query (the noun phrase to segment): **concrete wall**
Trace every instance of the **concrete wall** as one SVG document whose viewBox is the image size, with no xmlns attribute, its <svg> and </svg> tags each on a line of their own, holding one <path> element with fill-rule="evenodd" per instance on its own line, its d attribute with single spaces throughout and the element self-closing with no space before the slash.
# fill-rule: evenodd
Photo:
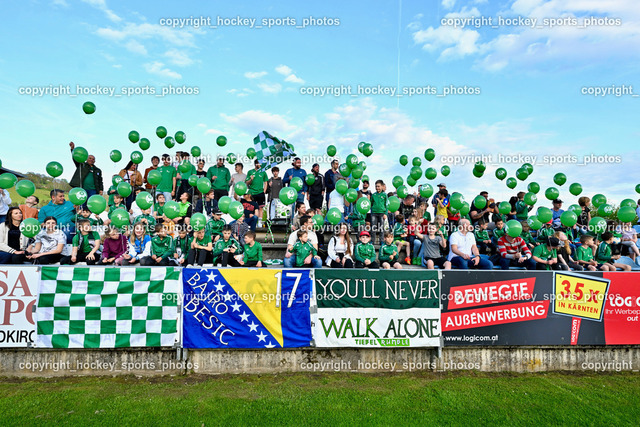
<svg viewBox="0 0 640 427">
<path fill-rule="evenodd" d="M 126 375 L 154 376 L 159 375 L 176 375 L 194 373 L 211 375 L 250 373 L 319 372 L 367 372 L 371 373 L 390 372 L 429 371 L 435 372 L 472 370 L 487 372 L 597 371 L 638 371 L 640 367 L 640 346 L 572 347 L 446 347 L 438 359 L 437 349 L 342 349 L 324 350 L 318 349 L 264 350 L 182 350 L 173 349 L 159 350 L 134 349 L 128 350 L 0 350 L 0 376 L 54 376 L 95 375 L 99 376 Z"/>
</svg>

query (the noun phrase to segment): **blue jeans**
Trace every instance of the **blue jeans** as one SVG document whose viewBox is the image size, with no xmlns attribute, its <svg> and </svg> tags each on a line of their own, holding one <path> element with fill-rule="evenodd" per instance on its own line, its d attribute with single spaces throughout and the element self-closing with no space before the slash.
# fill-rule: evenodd
<svg viewBox="0 0 640 427">
<path fill-rule="evenodd" d="M 451 259 L 452 269 L 474 269 L 491 270 L 493 267 L 493 263 L 487 259 L 481 257 L 477 265 L 474 265 L 472 258 L 466 260 L 460 256 L 456 256 Z"/>
<path fill-rule="evenodd" d="M 88 198 L 94 195 L 97 195 L 98 193 L 98 191 L 96 190 L 91 190 L 87 189 L 86 192 L 87 192 L 87 196 Z"/>
<path fill-rule="evenodd" d="M 291 255 L 291 257 L 287 258 L 285 256 L 284 261 L 284 268 L 295 268 L 296 260 L 296 255 Z M 322 268 L 322 263 L 321 259 L 312 258 L 312 268 Z"/>
<path fill-rule="evenodd" d="M 509 270 L 510 265 L 511 266 L 524 267 L 528 270 L 536 270 L 536 262 L 530 258 L 521 263 L 512 259 L 502 258 L 502 256 L 499 263 L 502 270 Z"/>
<path fill-rule="evenodd" d="M 258 217 L 255 215 L 253 215 L 245 219 L 245 224 L 246 222 L 248 226 L 249 225 L 251 231 L 255 231 L 257 226 L 258 221 Z"/>
</svg>

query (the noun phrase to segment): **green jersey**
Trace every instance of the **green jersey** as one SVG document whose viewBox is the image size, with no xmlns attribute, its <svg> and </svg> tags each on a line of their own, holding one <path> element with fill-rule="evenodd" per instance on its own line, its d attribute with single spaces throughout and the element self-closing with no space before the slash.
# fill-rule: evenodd
<svg viewBox="0 0 640 427">
<path fill-rule="evenodd" d="M 223 229 L 226 224 L 224 220 L 220 219 L 221 220 L 218 220 L 211 219 L 207 222 L 206 229 L 212 237 L 215 236 L 221 235 Z"/>
<path fill-rule="evenodd" d="M 505 235 L 505 231 L 504 228 L 502 229 L 495 228 L 492 232 L 493 236 L 496 240 L 501 238 L 501 237 Z"/>
<path fill-rule="evenodd" d="M 175 167 L 171 166 L 164 166 L 164 165 L 157 168 L 157 171 L 161 173 L 161 180 L 157 187 L 157 191 L 162 192 L 171 192 L 174 190 L 173 183 L 174 177 L 175 179 L 177 175 L 177 171 Z"/>
<path fill-rule="evenodd" d="M 246 182 L 253 178 L 252 182 L 248 186 L 250 194 L 253 195 L 264 194 L 264 184 L 268 181 L 268 177 L 264 171 L 260 171 L 253 169 L 248 172 L 246 178 L 245 182 Z"/>
<path fill-rule="evenodd" d="M 379 254 L 379 260 L 382 262 L 388 262 L 392 263 L 398 260 L 398 255 L 396 246 L 392 244 L 390 245 L 385 244 L 380 247 Z"/>
<path fill-rule="evenodd" d="M 310 255 L 314 256 L 317 255 L 317 251 L 309 241 L 305 242 L 297 241 L 294 246 L 288 251 L 296 255 L 296 267 L 300 267 L 304 266 L 304 260 Z"/>
<path fill-rule="evenodd" d="M 546 244 L 542 244 L 533 249 L 532 255 L 546 261 L 557 258 L 557 252 L 556 249 L 550 250 Z M 544 265 L 546 270 L 550 270 L 552 266 L 548 265 Z"/>
<path fill-rule="evenodd" d="M 386 193 L 382 192 L 376 192 L 371 195 L 371 212 L 374 214 L 388 214 L 388 197 Z"/>
<path fill-rule="evenodd" d="M 526 220 L 528 217 L 529 208 L 523 200 L 518 200 L 516 203 L 516 218 L 519 220 Z"/>
<path fill-rule="evenodd" d="M 376 256 L 375 247 L 370 243 L 364 244 L 359 242 L 355 247 L 354 252 L 356 262 L 357 261 L 363 262 L 368 258 L 371 262 L 375 262 Z"/>
<path fill-rule="evenodd" d="M 353 227 L 357 227 L 361 226 L 365 224 L 365 216 L 362 214 L 356 209 L 355 208 L 351 214 L 349 214 L 349 218 L 351 221 Z"/>
<path fill-rule="evenodd" d="M 216 165 L 209 168 L 207 172 L 207 178 L 212 180 L 212 186 L 213 190 L 228 190 L 231 177 L 229 170 L 225 166 L 219 167 Z M 215 175 L 216 179 L 213 180 L 212 179 Z"/>
<path fill-rule="evenodd" d="M 605 242 L 601 242 L 598 247 L 596 253 L 595 257 L 597 262 L 601 263 L 605 263 L 611 261 L 612 253 L 612 252 L 611 248 L 609 244 Z"/>
<path fill-rule="evenodd" d="M 594 257 L 593 254 L 593 250 L 592 248 L 587 246 L 581 245 L 576 250 L 576 260 L 579 261 L 583 261 L 588 262 L 592 261 Z"/>
<path fill-rule="evenodd" d="M 263 261 L 262 248 L 261 244 L 258 242 L 254 242 L 253 246 L 245 245 L 244 248 L 244 253 L 243 260 L 245 263 L 251 261 Z"/>
<path fill-rule="evenodd" d="M 474 232 L 476 241 L 483 241 L 490 240 L 489 234 L 487 230 L 484 230 L 480 229 Z"/>
<path fill-rule="evenodd" d="M 100 241 L 100 237 L 98 233 L 94 231 L 90 231 L 87 235 L 83 235 L 82 233 L 78 233 L 73 237 L 72 242 L 72 246 L 78 248 L 78 253 L 88 253 L 92 251 L 95 243 Z"/>
<path fill-rule="evenodd" d="M 242 254 L 243 252 L 242 247 L 236 239 L 230 236 L 229 240 L 225 241 L 222 237 L 214 244 L 213 251 L 214 260 L 217 260 L 218 257 L 222 255 L 223 251 L 228 248 L 235 247 L 236 249 L 234 255 Z"/>
<path fill-rule="evenodd" d="M 170 236 L 166 236 L 163 238 L 159 236 L 154 236 L 151 241 L 151 254 L 157 257 L 162 258 L 172 258 L 174 251 L 173 240 Z"/>
</svg>

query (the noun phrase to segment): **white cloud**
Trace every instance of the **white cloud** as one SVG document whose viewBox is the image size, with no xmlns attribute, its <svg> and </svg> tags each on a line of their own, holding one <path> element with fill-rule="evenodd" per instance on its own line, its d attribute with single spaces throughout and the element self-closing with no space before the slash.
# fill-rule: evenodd
<svg viewBox="0 0 640 427">
<path fill-rule="evenodd" d="M 247 79 L 255 79 L 263 77 L 267 75 L 268 73 L 265 71 L 260 71 L 258 72 L 245 72 L 244 75 Z"/>
<path fill-rule="evenodd" d="M 480 34 L 475 30 L 456 28 L 449 26 L 441 26 L 437 28 L 430 27 L 424 30 L 417 31 L 413 34 L 413 38 L 416 43 L 422 45 L 422 49 L 432 52 L 441 50 L 440 59 L 460 58 L 477 53 L 481 47 L 477 44 Z"/>
<path fill-rule="evenodd" d="M 250 134 L 256 134 L 261 131 L 264 130 L 275 133 L 279 133 L 291 131 L 295 128 L 286 118 L 280 115 L 258 110 L 251 110 L 232 116 L 222 113 L 221 116 L 225 121 Z"/>
<path fill-rule="evenodd" d="M 148 52 L 147 51 L 145 47 L 139 42 L 135 40 L 130 40 L 125 44 L 125 48 L 131 52 L 137 54 L 146 56 Z"/>
<path fill-rule="evenodd" d="M 286 76 L 290 75 L 292 73 L 292 69 L 289 67 L 285 65 L 279 65 L 279 66 L 275 68 L 275 71 L 280 74 Z"/>
<path fill-rule="evenodd" d="M 176 79 L 180 79 L 182 78 L 181 74 L 164 67 L 164 63 L 157 61 L 153 62 L 144 64 L 145 70 L 151 74 L 157 75 L 161 77 Z"/>
<path fill-rule="evenodd" d="M 282 89 L 282 85 L 278 83 L 261 83 L 257 86 L 264 92 L 270 94 L 275 94 L 279 93 Z"/>
<path fill-rule="evenodd" d="M 285 79 L 286 83 L 287 82 L 302 84 L 305 82 L 304 80 L 298 77 L 294 74 L 289 74 Z"/>
<path fill-rule="evenodd" d="M 442 0 L 442 4 L 443 8 L 447 9 L 451 9 L 455 4 L 456 0 Z"/>
<path fill-rule="evenodd" d="M 115 14 L 112 10 L 107 7 L 105 0 L 82 0 L 83 2 L 88 4 L 102 11 L 107 17 L 107 18 L 113 22 L 118 22 L 122 21 L 122 18 Z"/>
<path fill-rule="evenodd" d="M 168 61 L 174 65 L 182 67 L 186 67 L 192 65 L 195 61 L 183 50 L 173 49 L 169 49 L 171 50 L 166 51 L 164 55 L 168 60 Z"/>
<path fill-rule="evenodd" d="M 136 39 L 158 39 L 163 42 L 174 46 L 183 47 L 194 47 L 194 33 L 188 30 L 184 29 L 177 30 L 170 27 L 146 23 L 139 24 L 131 23 L 126 23 L 121 29 L 105 28 L 99 28 L 95 33 L 103 38 L 111 41 L 122 42 L 132 38 Z"/>
</svg>

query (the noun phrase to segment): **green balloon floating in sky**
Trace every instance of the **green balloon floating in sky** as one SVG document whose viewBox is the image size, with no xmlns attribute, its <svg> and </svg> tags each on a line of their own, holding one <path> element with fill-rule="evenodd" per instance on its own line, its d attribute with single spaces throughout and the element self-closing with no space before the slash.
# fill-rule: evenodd
<svg viewBox="0 0 640 427">
<path fill-rule="evenodd" d="M 140 136 L 138 132 L 134 130 L 133 130 L 128 133 L 128 138 L 132 143 L 136 143 L 140 140 Z"/>
<path fill-rule="evenodd" d="M 47 173 L 51 176 L 55 178 L 59 176 L 63 173 L 63 169 L 62 165 L 58 162 L 54 161 L 47 163 L 46 169 Z"/>
<path fill-rule="evenodd" d="M 594 207 L 598 208 L 599 207 L 607 202 L 607 198 L 604 195 L 600 194 L 595 194 L 592 199 L 591 201 Z"/>
<path fill-rule="evenodd" d="M 357 156 L 353 154 L 349 154 L 346 159 L 346 164 L 350 167 L 348 168 L 353 169 L 358 163 L 358 161 Z"/>
<path fill-rule="evenodd" d="M 388 208 L 389 212 L 393 213 L 397 211 L 399 208 L 401 203 L 398 197 L 394 196 L 390 196 L 388 200 Z"/>
<path fill-rule="evenodd" d="M 507 176 L 507 170 L 503 168 L 498 168 L 495 173 L 496 178 L 497 178 L 500 180 L 504 180 Z"/>
<path fill-rule="evenodd" d="M 119 162 L 122 158 L 122 153 L 118 150 L 112 150 L 110 153 L 110 159 L 115 163 Z"/>
<path fill-rule="evenodd" d="M 545 192 L 545 197 L 549 200 L 551 201 L 557 199 L 559 195 L 559 191 L 557 188 L 553 187 L 549 187 Z"/>
<path fill-rule="evenodd" d="M 90 197 L 87 201 L 87 206 L 90 211 L 95 214 L 98 215 L 104 212 L 107 206 L 107 202 L 104 197 L 97 194 Z"/>
<path fill-rule="evenodd" d="M 535 194 L 539 193 L 540 189 L 540 185 L 536 182 L 530 182 L 527 187 L 529 192 L 531 192 Z"/>
<path fill-rule="evenodd" d="M 434 168 L 430 167 L 425 170 L 425 178 L 432 180 L 436 178 L 437 176 L 437 172 Z"/>
<path fill-rule="evenodd" d="M 441 167 L 441 174 L 445 177 L 446 177 L 450 174 L 451 170 L 449 166 L 445 165 Z"/>
<path fill-rule="evenodd" d="M 421 197 L 425 198 L 429 198 L 433 193 L 434 192 L 433 187 L 429 184 L 422 184 L 419 189 L 419 193 Z"/>
<path fill-rule="evenodd" d="M 96 110 L 96 107 L 94 103 L 92 102 L 84 102 L 82 106 L 83 112 L 88 115 L 89 115 L 93 114 Z"/>
<path fill-rule="evenodd" d="M 370 157 L 373 153 L 374 152 L 373 145 L 369 143 L 367 143 L 363 146 L 363 150 L 362 153 L 363 153 L 365 157 Z"/>
<path fill-rule="evenodd" d="M 508 188 L 512 189 L 516 188 L 517 184 L 517 180 L 515 178 L 511 177 L 506 180 L 506 184 Z"/>
<path fill-rule="evenodd" d="M 431 161 L 435 158 L 435 150 L 431 148 L 427 148 L 429 149 L 425 150 L 424 156 L 426 160 L 430 162 Z"/>
<path fill-rule="evenodd" d="M 487 204 L 487 200 L 484 196 L 480 195 L 479 195 L 474 198 L 473 203 L 474 207 L 479 209 L 483 209 L 485 208 Z"/>
<path fill-rule="evenodd" d="M 252 147 L 251 147 L 246 150 L 246 154 L 249 159 L 254 159 L 256 156 L 256 152 L 254 148 Z"/>
<path fill-rule="evenodd" d="M 177 143 L 180 144 L 184 143 L 186 140 L 186 135 L 183 131 L 179 131 L 175 133 L 174 138 Z"/>
<path fill-rule="evenodd" d="M 414 157 L 412 161 L 412 165 L 415 167 L 417 167 L 421 166 L 422 162 L 420 158 L 418 157 Z"/>
<path fill-rule="evenodd" d="M 406 155 L 401 155 L 399 159 L 399 163 L 403 166 L 406 166 L 408 163 L 408 156 Z"/>
<path fill-rule="evenodd" d="M 175 145 L 175 141 L 172 136 L 168 136 L 164 139 L 164 143 L 166 147 L 170 149 L 174 147 Z"/>
<path fill-rule="evenodd" d="M 569 188 L 569 190 L 572 195 L 577 196 L 581 194 L 583 189 L 582 188 L 581 184 L 577 183 L 572 183 Z"/>
<path fill-rule="evenodd" d="M 167 135 L 167 130 L 165 127 L 161 126 L 158 126 L 156 130 L 156 135 L 161 139 L 165 138 Z"/>
<path fill-rule="evenodd" d="M 70 202 L 76 206 L 77 206 L 81 205 L 87 202 L 88 196 L 88 194 L 86 190 L 82 188 L 77 187 L 71 189 L 68 194 Z"/>
<path fill-rule="evenodd" d="M 282 203 L 288 206 L 294 203 L 294 202 L 297 198 L 297 193 L 295 189 L 291 187 L 284 187 L 280 190 L 279 194 L 279 198 Z M 346 186 L 346 181 L 345 184 Z M 337 184 L 336 187 L 337 189 Z M 346 193 L 346 188 L 345 191 Z"/>
<path fill-rule="evenodd" d="M 145 138 L 141 138 L 139 142 L 139 145 L 140 149 L 145 150 L 149 149 L 151 144 L 150 143 L 149 139 Z"/>
<path fill-rule="evenodd" d="M 193 146 L 191 149 L 191 155 L 194 157 L 198 157 L 201 155 L 201 151 L 200 147 L 196 146 Z"/>
<path fill-rule="evenodd" d="M 636 217 L 636 213 L 633 207 L 627 206 L 622 206 L 618 211 L 617 216 L 620 221 L 625 223 L 628 222 L 632 222 L 634 221 Z"/>
<path fill-rule="evenodd" d="M 567 178 L 565 174 L 563 173 L 559 173 L 555 174 L 553 179 L 555 184 L 559 186 L 565 185 L 563 184 L 566 183 Z"/>
<path fill-rule="evenodd" d="M 120 195 L 124 198 L 128 197 L 132 192 L 132 188 L 130 184 L 126 181 L 122 181 L 117 185 L 116 189 L 119 195 Z"/>
<path fill-rule="evenodd" d="M 225 136 L 221 135 L 219 136 L 218 136 L 216 140 L 216 144 L 221 147 L 226 145 L 227 143 L 227 139 Z"/>
<path fill-rule="evenodd" d="M 336 147 L 333 145 L 329 145 L 326 151 L 328 156 L 332 157 L 336 155 L 337 151 Z"/>
</svg>

